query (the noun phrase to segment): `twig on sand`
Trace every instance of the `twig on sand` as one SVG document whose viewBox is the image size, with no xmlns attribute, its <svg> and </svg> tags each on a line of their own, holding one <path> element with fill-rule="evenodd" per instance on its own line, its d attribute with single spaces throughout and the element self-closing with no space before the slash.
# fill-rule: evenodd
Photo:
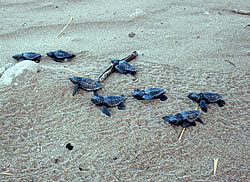
<svg viewBox="0 0 250 182">
<path fill-rule="evenodd" d="M 228 60 L 223 60 L 225 61 L 236 67 L 236 65 L 230 61 Z"/>
<path fill-rule="evenodd" d="M 110 65 L 98 78 L 98 82 L 103 82 L 114 70 L 114 65 Z"/>
<path fill-rule="evenodd" d="M 184 133 L 186 128 L 183 128 L 183 129 L 179 137 L 179 141 L 180 141 Z"/>
<path fill-rule="evenodd" d="M 58 38 L 62 33 L 69 25 L 73 19 L 73 17 L 70 18 L 70 19 L 63 29 L 57 34 L 56 38 Z"/>
<path fill-rule="evenodd" d="M 216 160 L 214 157 L 214 176 L 216 173 L 218 162 L 218 157 Z"/>
<path fill-rule="evenodd" d="M 250 11 L 242 10 L 231 10 L 231 12 L 238 14 L 246 15 L 250 15 Z"/>
<path fill-rule="evenodd" d="M 44 68 L 55 69 L 55 70 L 60 69 L 72 72 L 77 74 L 80 75 L 80 73 L 71 69 L 62 67 L 56 67 L 56 68 L 42 65 L 39 65 Z"/>
<path fill-rule="evenodd" d="M 7 173 L 5 172 L 0 174 L 7 175 L 14 175 L 11 173 Z"/>
</svg>

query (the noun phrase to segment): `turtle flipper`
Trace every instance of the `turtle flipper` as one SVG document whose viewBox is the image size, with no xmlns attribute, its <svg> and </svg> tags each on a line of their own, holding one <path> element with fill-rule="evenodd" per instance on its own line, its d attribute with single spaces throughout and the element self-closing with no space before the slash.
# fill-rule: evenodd
<svg viewBox="0 0 250 182">
<path fill-rule="evenodd" d="M 199 122 L 204 125 L 204 122 L 199 118 L 198 117 L 196 121 Z"/>
<path fill-rule="evenodd" d="M 71 59 L 77 56 L 73 54 L 70 56 Z"/>
<path fill-rule="evenodd" d="M 52 59 L 56 62 L 58 62 L 62 63 L 62 60 L 56 59 L 58 58 L 54 58 Z"/>
<path fill-rule="evenodd" d="M 108 116 L 111 116 L 109 111 L 107 107 L 103 105 L 102 107 L 101 105 L 101 111 Z"/>
<path fill-rule="evenodd" d="M 125 105 L 122 103 L 118 105 L 118 109 L 121 110 L 125 109 Z"/>
<path fill-rule="evenodd" d="M 136 75 L 136 71 L 129 71 L 130 74 L 135 77 Z"/>
<path fill-rule="evenodd" d="M 165 101 L 169 98 L 168 97 L 162 94 L 161 96 L 160 94 L 160 99 L 161 101 Z"/>
<path fill-rule="evenodd" d="M 219 106 L 219 107 L 223 107 L 225 105 L 225 101 L 223 100 L 218 100 L 217 103 Z"/>
<path fill-rule="evenodd" d="M 143 95 L 142 99 L 143 98 L 145 100 L 150 100 L 154 97 L 153 96 L 149 95 Z"/>
<path fill-rule="evenodd" d="M 196 126 L 196 124 L 197 123 L 193 122 L 184 121 L 182 125 L 182 127 L 186 128 L 187 127 Z"/>
<path fill-rule="evenodd" d="M 95 96 L 99 96 L 96 90 L 93 91 L 94 95 Z"/>
<path fill-rule="evenodd" d="M 25 59 L 22 58 L 18 59 L 18 62 L 25 61 L 23 60 Z"/>
<path fill-rule="evenodd" d="M 207 113 L 207 109 L 206 102 L 205 100 L 201 100 L 200 102 L 200 106 L 201 110 L 205 112 L 206 113 Z"/>
<path fill-rule="evenodd" d="M 72 96 L 74 96 L 79 88 L 79 85 L 77 84 L 75 84 L 75 86 Z"/>
<path fill-rule="evenodd" d="M 35 59 L 34 61 L 37 63 L 41 62 L 40 61 L 40 59 Z"/>
</svg>

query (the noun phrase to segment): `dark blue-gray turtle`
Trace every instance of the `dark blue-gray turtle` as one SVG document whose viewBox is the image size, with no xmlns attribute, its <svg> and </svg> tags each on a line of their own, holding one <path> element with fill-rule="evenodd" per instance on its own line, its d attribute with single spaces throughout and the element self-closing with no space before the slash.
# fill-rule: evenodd
<svg viewBox="0 0 250 182">
<path fill-rule="evenodd" d="M 35 62 L 38 63 L 40 62 L 41 55 L 39 53 L 29 52 L 24 52 L 26 53 L 14 54 L 15 55 L 11 56 L 19 62 L 25 60 L 30 60 Z"/>
<path fill-rule="evenodd" d="M 203 121 L 199 118 L 200 116 L 200 110 L 187 110 L 185 111 L 179 112 L 179 113 L 173 116 L 173 115 L 168 116 L 164 116 L 162 119 L 166 122 L 168 122 L 173 125 L 176 125 L 184 127 L 196 126 L 195 120 L 203 124 Z"/>
<path fill-rule="evenodd" d="M 135 75 L 136 73 L 136 71 L 134 67 L 132 66 L 126 61 L 124 60 L 114 59 L 110 62 L 112 62 L 115 68 L 115 70 L 116 70 L 121 73 L 124 74 L 130 73 L 131 75 Z"/>
<path fill-rule="evenodd" d="M 105 114 L 109 116 L 111 116 L 109 111 L 108 107 L 111 107 L 118 106 L 118 109 L 121 110 L 125 108 L 125 105 L 123 103 L 126 99 L 124 95 L 109 95 L 101 96 L 96 93 L 98 92 L 94 92 L 94 95 L 91 100 L 95 105 L 101 106 L 101 111 Z"/>
<path fill-rule="evenodd" d="M 102 87 L 100 83 L 89 78 L 83 77 L 79 77 L 73 76 L 68 79 L 71 81 L 74 85 L 75 83 L 75 87 L 72 95 L 74 96 L 79 88 L 87 91 L 95 91 L 101 89 Z"/>
<path fill-rule="evenodd" d="M 139 100 L 143 100 L 160 99 L 161 101 L 165 101 L 167 100 L 167 96 L 163 95 L 165 94 L 165 90 L 161 88 L 152 88 L 141 90 L 137 88 L 133 90 L 135 91 L 134 92 L 133 97 L 138 99 Z"/>
<path fill-rule="evenodd" d="M 69 60 L 75 57 L 75 55 L 61 50 L 58 50 L 54 52 L 49 52 L 48 51 L 47 56 L 51 57 L 54 61 L 58 62 L 62 62 L 66 59 L 69 61 L 71 61 Z"/>
<path fill-rule="evenodd" d="M 126 57 L 121 60 L 115 59 L 112 61 L 112 65 L 109 66 L 98 78 L 98 82 L 102 82 L 112 73 L 116 70 L 116 71 L 121 70 L 120 66 L 121 67 L 125 67 L 121 65 L 127 65 L 127 67 L 132 67 L 130 66 L 132 65 L 128 66 L 127 63 L 127 62 L 131 61 L 137 57 L 138 55 L 137 51 L 134 51 L 132 54 Z M 118 62 L 121 64 L 118 67 L 117 65 L 118 70 L 115 67 Z M 135 74 L 135 70 L 136 69 L 132 68 L 132 74 Z M 124 72 L 124 69 L 122 68 L 122 72 Z M 119 62 L 121 61 L 126 61 L 124 62 Z"/>
<path fill-rule="evenodd" d="M 207 112 L 207 108 L 206 104 L 215 103 L 216 103 L 220 106 L 218 107 L 223 107 L 225 105 L 225 101 L 221 99 L 223 98 L 222 97 L 221 95 L 217 93 L 204 92 L 202 93 L 191 93 L 188 95 L 188 99 L 189 98 L 194 101 L 197 102 L 200 107 L 202 111 Z"/>
</svg>

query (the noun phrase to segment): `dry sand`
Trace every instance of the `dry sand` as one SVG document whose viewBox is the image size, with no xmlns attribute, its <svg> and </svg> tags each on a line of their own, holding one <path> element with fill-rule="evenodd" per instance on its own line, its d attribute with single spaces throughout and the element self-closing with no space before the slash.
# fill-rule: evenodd
<svg viewBox="0 0 250 182">
<path fill-rule="evenodd" d="M 1 0 L 0 5 L 1 16 L 0 39 L 0 67 L 10 62 L 16 63 L 11 57 L 13 53 L 31 51 L 38 52 L 45 56 L 48 51 L 59 49 L 73 52 L 78 56 L 70 62 L 57 63 L 44 56 L 39 64 L 44 66 L 69 68 L 78 71 L 81 76 L 87 76 L 94 79 L 109 65 L 112 58 L 123 58 L 135 50 L 140 52 L 139 58 L 130 62 L 138 70 L 137 81 L 128 75 L 112 74 L 105 82 L 99 94 L 123 94 L 127 96 L 126 110 L 121 111 L 116 108 L 111 109 L 111 118 L 105 116 L 100 109 L 89 102 L 93 93 L 81 90 L 73 97 L 73 85 L 67 78 L 75 74 L 68 71 L 42 68 L 38 74 L 27 73 L 17 77 L 11 86 L 1 88 L 0 105 L 0 135 L 1 139 L 0 150 L 0 181 L 147 181 L 247 181 L 248 177 L 248 150 L 247 143 L 249 104 L 249 57 L 247 53 L 249 49 L 249 16 L 236 14 L 229 11 L 235 9 L 250 10 L 247 1 L 204 1 L 200 0 L 188 1 L 160 0 L 156 2 L 145 0 L 132 1 L 102 0 L 97 1 L 65 0 L 42 1 L 36 0 Z M 184 134 L 182 140 L 177 141 L 182 128 L 164 124 L 161 119 L 164 115 L 177 113 L 182 110 L 194 109 L 196 105 L 186 97 L 189 92 L 202 92 L 204 91 L 219 92 L 224 98 L 227 106 L 220 108 L 216 105 L 210 105 L 208 113 L 200 116 L 207 125 L 188 128 Z M 137 101 L 131 97 L 133 88 L 161 87 L 165 89 L 169 98 L 166 102 L 155 101 Z M 70 18 L 75 18 L 58 39 L 54 39 Z M 217 173 L 213 175 L 213 158 L 219 158 Z M 71 152 L 64 147 L 69 142 L 75 147 Z M 133 38 L 127 37 L 130 32 L 136 33 Z"/>
</svg>

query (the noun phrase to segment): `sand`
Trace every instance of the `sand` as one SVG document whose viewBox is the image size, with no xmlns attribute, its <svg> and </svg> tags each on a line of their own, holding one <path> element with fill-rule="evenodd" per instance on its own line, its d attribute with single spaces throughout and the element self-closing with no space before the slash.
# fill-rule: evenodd
<svg viewBox="0 0 250 182">
<path fill-rule="evenodd" d="M 199 0 L 189 1 L 152 1 L 145 0 L 129 1 L 93 1 L 67 0 L 59 1 L 17 0 L 13 1 L 1 0 L 0 5 L 1 9 L 0 46 L 0 66 L 16 61 L 10 57 L 15 53 L 30 51 L 38 52 L 44 56 L 39 64 L 43 66 L 39 73 L 26 73 L 17 77 L 10 86 L 0 86 L 0 109 L 0 181 L 148 181 L 247 181 L 248 177 L 248 153 L 249 73 L 249 35 L 249 16 L 232 13 L 230 10 L 250 10 L 247 1 L 203 1 Z M 103 72 L 113 58 L 123 58 L 135 51 L 139 52 L 138 58 L 130 62 L 137 70 L 137 77 L 135 81 L 132 76 L 113 73 L 103 84 L 103 88 L 99 93 L 103 95 L 112 94 L 116 95 L 123 94 L 127 97 L 125 110 L 121 111 L 116 108 L 111 108 L 111 117 L 107 117 L 90 100 L 94 93 L 81 90 L 73 97 L 73 84 L 67 79 L 71 76 L 87 76 L 95 80 Z M 209 105 L 207 114 L 202 113 L 201 118 L 206 125 L 197 124 L 197 126 L 186 129 L 181 141 L 177 141 L 182 129 L 163 123 L 162 116 L 174 114 L 180 111 L 194 109 L 197 105 L 187 98 L 188 92 L 205 92 L 203 91 L 219 92 L 226 102 L 225 107 L 220 108 L 216 105 Z M 138 101 L 131 97 L 134 88 L 149 88 L 160 87 L 165 89 L 169 100 Z M 61 49 L 75 53 L 76 57 L 71 62 L 57 63 L 45 56 L 47 51 Z M 57 35 L 71 18 L 75 18 L 56 40 Z M 214 158 L 218 158 L 218 167 L 215 175 L 213 174 Z M 64 147 L 70 142 L 74 147 L 71 151 Z M 78 71 L 79 75 L 63 69 L 63 67 Z M 136 33 L 133 39 L 127 35 L 132 32 Z"/>
</svg>

